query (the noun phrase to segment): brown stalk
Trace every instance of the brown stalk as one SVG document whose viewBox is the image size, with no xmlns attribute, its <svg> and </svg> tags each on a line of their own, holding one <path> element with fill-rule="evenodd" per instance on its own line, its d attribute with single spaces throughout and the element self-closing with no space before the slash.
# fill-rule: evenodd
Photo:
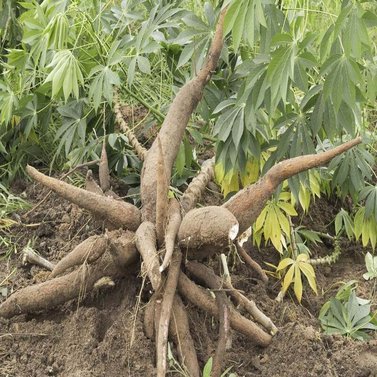
<svg viewBox="0 0 377 377">
<path fill-rule="evenodd" d="M 103 141 L 102 145 L 101 158 L 99 165 L 99 176 L 100 186 L 103 192 L 109 191 L 110 187 L 110 174 L 108 164 L 108 159 L 106 149 L 106 139 L 105 135 Z"/>
<path fill-rule="evenodd" d="M 147 153 L 147 149 L 142 146 L 133 132 L 127 124 L 124 119 L 121 110 L 121 105 L 119 99 L 119 95 L 117 89 L 114 92 L 113 98 L 114 110 L 116 121 L 120 127 L 120 129 L 124 132 L 128 139 L 130 144 L 133 148 L 140 160 L 143 162 Z"/>
<path fill-rule="evenodd" d="M 197 176 L 191 181 L 184 193 L 181 199 L 182 210 L 186 213 L 190 210 L 194 208 L 199 200 L 207 185 L 214 177 L 214 168 L 213 170 L 214 162 L 214 158 L 204 161 L 202 165 L 201 170 Z"/>
</svg>

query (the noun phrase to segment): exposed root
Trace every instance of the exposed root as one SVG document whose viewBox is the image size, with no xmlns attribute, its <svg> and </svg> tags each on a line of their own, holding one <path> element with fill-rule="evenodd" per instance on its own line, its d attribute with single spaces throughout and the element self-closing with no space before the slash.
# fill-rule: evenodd
<svg viewBox="0 0 377 377">
<path fill-rule="evenodd" d="M 157 377 L 165 377 L 167 369 L 167 349 L 168 333 L 171 313 L 175 294 L 177 286 L 182 258 L 182 253 L 177 249 L 174 253 L 165 286 L 164 291 L 158 328 L 156 347 L 157 351 Z"/>
<path fill-rule="evenodd" d="M 241 257 L 246 263 L 258 276 L 264 283 L 268 283 L 268 276 L 258 263 L 254 261 L 240 244 L 239 242 L 235 242 L 236 247 L 238 253 Z"/>
<path fill-rule="evenodd" d="M 161 275 L 159 267 L 159 260 L 156 247 L 156 237 L 155 226 L 150 222 L 143 222 L 139 227 L 136 233 L 136 244 L 137 248 L 143 259 L 142 272 L 147 275 L 152 285 L 153 290 L 156 291 L 158 290 L 161 284 Z"/>
<path fill-rule="evenodd" d="M 227 293 L 240 305 L 252 316 L 254 320 L 263 326 L 271 335 L 275 335 L 278 330 L 277 328 L 270 318 L 265 315 L 256 305 L 255 302 L 249 299 L 236 289 L 232 286 L 230 279 L 222 279 L 213 273 L 213 271 L 204 265 L 200 263 L 193 261 L 186 261 L 186 267 L 189 272 L 198 279 L 203 282 L 206 282 L 206 277 L 212 275 L 218 287 L 228 289 Z"/>
<path fill-rule="evenodd" d="M 110 187 L 110 174 L 108 164 L 108 159 L 106 149 L 106 137 L 104 137 L 102 147 L 101 156 L 101 160 L 99 164 L 99 176 L 100 186 L 103 192 L 109 191 Z"/>
<path fill-rule="evenodd" d="M 118 92 L 116 89 L 113 96 L 114 110 L 116 121 L 120 127 L 120 129 L 124 132 L 128 139 L 130 144 L 133 148 L 140 160 L 143 161 L 147 153 L 147 151 L 139 142 L 133 132 L 129 127 L 125 121 L 122 114 L 121 109 Z"/>
<path fill-rule="evenodd" d="M 107 239 L 103 236 L 94 235 L 88 238 L 81 243 L 77 246 L 67 255 L 58 262 L 49 277 L 50 279 L 60 275 L 67 271 L 69 268 L 87 263 L 90 264 L 100 258 L 107 248 Z"/>
<path fill-rule="evenodd" d="M 157 239 L 159 247 L 162 247 L 164 240 L 165 228 L 167 216 L 168 199 L 168 195 L 169 183 L 166 174 L 166 170 L 164 164 L 164 154 L 159 137 L 157 138 L 158 144 L 158 148 L 159 152 L 158 156 L 157 173 L 157 187 L 156 210 L 156 231 Z"/>
<path fill-rule="evenodd" d="M 155 334 L 154 327 L 155 307 L 155 302 L 156 298 L 155 293 L 150 299 L 145 308 L 144 315 L 144 332 L 146 336 L 150 339 L 154 339 L 154 332 Z"/>
<path fill-rule="evenodd" d="M 228 245 L 230 241 L 234 240 L 238 233 L 238 223 L 235 217 L 229 211 L 224 208 L 215 206 L 209 206 L 207 207 L 199 208 L 192 210 L 183 218 L 178 234 L 179 243 L 183 250 L 188 249 L 190 259 L 202 259 L 212 254 L 217 250 Z"/>
<path fill-rule="evenodd" d="M 202 97 L 204 88 L 210 79 L 212 74 L 215 70 L 223 45 L 223 25 L 226 9 L 226 7 L 221 13 L 218 20 L 214 36 L 204 65 L 195 78 L 185 84 L 178 92 L 170 107 L 159 132 L 159 138 L 164 152 L 165 168 L 167 177 L 171 177 L 171 170 L 179 150 L 180 145 L 184 135 L 185 129 L 192 114 Z M 145 159 L 141 179 L 141 198 L 143 205 L 143 219 L 155 223 L 156 213 L 156 190 L 157 180 L 156 167 L 159 153 L 157 140 L 155 140 Z"/>
<path fill-rule="evenodd" d="M 214 177 L 214 157 L 203 162 L 201 169 L 199 173 L 190 183 L 182 196 L 181 201 L 182 210 L 186 213 L 190 210 L 194 208 L 199 200 L 207 185 Z"/>
<path fill-rule="evenodd" d="M 92 165 L 98 164 L 101 160 L 94 160 L 81 164 L 77 165 L 64 174 L 60 177 L 61 181 L 63 179 L 78 169 Z M 32 208 L 27 212 L 20 217 L 25 218 L 27 217 L 38 208 L 48 199 L 52 192 L 52 190 L 51 190 L 43 197 L 44 198 L 40 201 Z"/>
<path fill-rule="evenodd" d="M 221 279 L 210 269 L 199 263 L 195 262 L 189 262 L 185 265 L 191 273 L 202 281 L 210 288 L 217 291 L 215 293 L 219 316 L 219 337 L 212 366 L 211 377 L 220 377 L 227 344 L 230 330 L 229 325 L 229 303 L 226 295 L 224 291 L 221 291 L 222 287 Z"/>
<path fill-rule="evenodd" d="M 85 189 L 90 192 L 94 193 L 101 196 L 104 196 L 104 192 L 94 179 L 92 170 L 88 170 L 86 175 L 85 184 Z"/>
<path fill-rule="evenodd" d="M 169 203 L 167 223 L 165 237 L 165 247 L 166 251 L 165 253 L 163 262 L 160 268 L 161 272 L 165 270 L 169 264 L 172 256 L 179 228 L 181 224 L 180 204 L 175 198 L 171 198 Z"/>
<path fill-rule="evenodd" d="M 246 187 L 235 195 L 222 206 L 234 214 L 238 221 L 240 226 L 240 233 L 244 232 L 250 225 L 254 223 L 264 207 L 265 204 L 274 192 L 280 183 L 289 178 L 299 173 L 315 167 L 324 165 L 337 156 L 361 143 L 361 138 L 359 137 L 340 145 L 330 150 L 317 154 L 306 155 L 288 159 L 279 163 L 273 167 L 260 179 L 254 184 Z"/>
<path fill-rule="evenodd" d="M 134 237 L 133 233 L 128 232 L 126 235 L 128 242 L 126 246 L 119 250 L 120 258 L 114 258 L 113 254 L 109 253 L 104 253 L 97 263 L 90 265 L 84 265 L 80 268 L 66 275 L 38 284 L 26 287 L 12 294 L 5 302 L 0 305 L 0 317 L 9 318 L 16 315 L 26 313 L 37 312 L 50 309 L 67 301 L 79 297 L 84 292 L 92 290 L 96 282 L 100 279 L 106 276 L 114 279 L 126 274 L 125 266 L 132 264 L 138 258 L 133 239 Z"/>
<path fill-rule="evenodd" d="M 107 197 L 103 197 L 88 191 L 76 187 L 51 177 L 49 177 L 41 173 L 31 166 L 27 166 L 26 171 L 33 179 L 54 191 L 59 195 L 66 199 L 91 212 L 97 217 L 104 221 L 109 221 L 115 227 L 122 227 L 131 230 L 136 230 L 140 224 L 140 219 L 141 217 L 139 209 L 133 205 Z"/>
<path fill-rule="evenodd" d="M 42 257 L 34 251 L 31 247 L 27 246 L 23 249 L 22 254 L 22 264 L 24 265 L 28 263 L 32 264 L 37 265 L 51 271 L 55 268 L 54 264 Z"/>
<path fill-rule="evenodd" d="M 217 317 L 219 316 L 218 308 L 214 299 L 208 292 L 194 283 L 181 271 L 179 278 L 178 285 L 179 292 L 195 305 L 204 310 Z M 231 307 L 230 312 L 230 323 L 232 328 L 247 336 L 252 342 L 263 347 L 268 346 L 272 340 L 271 336 L 258 327 L 257 325 L 243 316 Z"/>
<path fill-rule="evenodd" d="M 177 293 L 174 298 L 172 320 L 170 321 L 169 332 L 173 338 L 177 348 L 179 360 L 188 372 L 189 377 L 200 377 L 200 371 L 195 348 L 193 340 L 190 333 L 189 324 L 187 313 L 181 299 Z"/>
</svg>

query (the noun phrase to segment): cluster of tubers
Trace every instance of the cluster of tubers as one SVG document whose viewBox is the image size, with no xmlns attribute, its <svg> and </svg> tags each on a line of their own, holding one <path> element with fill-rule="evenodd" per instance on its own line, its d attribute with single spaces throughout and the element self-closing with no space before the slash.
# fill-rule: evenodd
<svg viewBox="0 0 377 377">
<path fill-rule="evenodd" d="M 141 209 L 119 199 L 111 190 L 105 148 L 103 148 L 99 170 L 100 186 L 88 173 L 86 189 L 81 189 L 45 175 L 30 166 L 26 169 L 31 178 L 69 201 L 90 212 L 96 220 L 103 221 L 106 231 L 103 235 L 90 237 L 74 249 L 54 267 L 47 281 L 19 290 L 0 305 L 0 316 L 7 318 L 23 313 L 43 311 L 78 297 L 84 291 L 90 291 L 101 278 L 108 277 L 115 280 L 140 267 L 139 261 L 141 256 L 141 272 L 148 277 L 154 293 L 145 310 L 145 333 L 156 340 L 157 376 L 165 376 L 167 369 L 167 344 L 169 335 L 176 345 L 180 360 L 191 376 L 200 377 L 200 370 L 189 328 L 187 313 L 183 301 L 187 300 L 219 319 L 220 325 L 219 342 L 214 358 L 212 376 L 221 376 L 226 341 L 231 328 L 243 334 L 256 344 L 265 347 L 269 345 L 277 329 L 270 319 L 258 309 L 254 302 L 247 298 L 234 288 L 229 280 L 216 275 L 210 268 L 199 262 L 227 248 L 230 243 L 235 243 L 241 255 L 265 282 L 267 279 L 263 271 L 248 255 L 237 242 L 237 237 L 253 223 L 279 184 L 288 178 L 305 170 L 325 164 L 338 155 L 360 143 L 361 139 L 357 138 L 326 152 L 298 157 L 281 162 L 268 171 L 258 182 L 245 188 L 221 206 L 195 207 L 208 182 L 213 178 L 213 160 L 207 160 L 180 200 L 167 198 L 172 168 L 189 119 L 201 98 L 204 88 L 216 67 L 223 45 L 223 23 L 227 7 L 220 14 L 212 43 L 203 67 L 194 78 L 183 86 L 172 103 L 155 141 L 148 152 L 142 147 L 122 119 L 118 98 L 114 95 L 116 119 L 130 139 L 135 150 L 144 162 L 141 179 Z M 250 315 L 250 320 L 233 307 L 228 295 Z M 205 286 L 216 292 L 214 298 Z"/>
</svg>

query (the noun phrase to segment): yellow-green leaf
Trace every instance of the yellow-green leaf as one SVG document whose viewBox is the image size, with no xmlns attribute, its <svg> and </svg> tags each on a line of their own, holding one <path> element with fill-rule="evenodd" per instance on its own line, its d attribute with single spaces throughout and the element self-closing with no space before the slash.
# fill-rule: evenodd
<svg viewBox="0 0 377 377">
<path fill-rule="evenodd" d="M 294 291 L 297 298 L 300 303 L 302 298 L 302 293 L 303 289 L 301 277 L 301 272 L 298 264 L 295 264 L 294 269 Z"/>
<path fill-rule="evenodd" d="M 294 263 L 294 260 L 290 258 L 283 258 L 285 259 L 281 260 L 277 268 L 276 267 L 276 271 L 279 271 L 284 269 L 288 266 Z"/>
<path fill-rule="evenodd" d="M 282 291 L 285 293 L 289 287 L 293 280 L 294 270 L 295 266 L 293 264 L 288 270 L 284 278 L 284 279 L 282 287 Z"/>
</svg>

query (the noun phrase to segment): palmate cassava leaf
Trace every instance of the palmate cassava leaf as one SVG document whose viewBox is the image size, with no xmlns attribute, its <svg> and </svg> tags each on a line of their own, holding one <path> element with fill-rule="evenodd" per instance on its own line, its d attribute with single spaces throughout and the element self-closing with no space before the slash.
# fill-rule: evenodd
<svg viewBox="0 0 377 377">
<path fill-rule="evenodd" d="M 329 303 L 327 303 L 322 307 L 319 318 L 323 329 L 325 333 L 330 335 L 335 334 L 345 335 L 358 340 L 366 340 L 370 338 L 367 332 L 369 330 L 377 330 L 377 326 L 372 323 L 373 318 L 370 314 L 371 306 L 369 300 L 364 300 L 357 297 L 354 289 L 352 289 L 347 299 L 332 298 Z"/>
<path fill-rule="evenodd" d="M 291 258 L 286 258 L 282 259 L 276 269 L 277 272 L 283 271 L 288 268 L 285 274 L 282 284 L 282 292 L 285 293 L 293 282 L 294 292 L 299 302 L 301 302 L 303 289 L 302 278 L 302 274 L 305 276 L 312 290 L 317 294 L 317 290 L 315 272 L 312 265 L 308 263 L 309 256 L 305 254 L 299 254 L 295 260 Z"/>
<path fill-rule="evenodd" d="M 55 140 L 60 140 L 58 147 L 57 154 L 64 145 L 65 154 L 68 155 L 73 145 L 84 145 L 85 142 L 87 119 L 83 112 L 84 108 L 83 101 L 81 100 L 77 101 L 73 100 L 64 105 L 57 108 L 58 111 L 62 117 L 62 124 L 56 133 Z"/>
<path fill-rule="evenodd" d="M 374 250 L 377 242 L 377 223 L 376 219 L 374 215 L 368 217 L 365 215 L 366 207 L 360 207 L 356 213 L 354 219 L 354 230 L 356 241 L 361 237 L 362 243 L 365 248 L 369 242 Z"/>
<path fill-rule="evenodd" d="M 289 216 L 296 216 L 297 212 L 289 201 L 291 195 L 287 192 L 281 192 L 277 200 L 269 200 L 254 224 L 253 229 L 254 238 L 258 245 L 260 245 L 262 235 L 266 242 L 270 240 L 274 247 L 281 253 L 286 246 L 286 239 L 290 238 L 291 229 L 290 227 Z"/>
<path fill-rule="evenodd" d="M 18 104 L 18 99 L 14 92 L 7 86 L 0 83 L 0 124 L 9 124 L 13 118 L 14 112 Z"/>
<path fill-rule="evenodd" d="M 346 234 L 349 239 L 352 239 L 354 235 L 354 224 L 352 219 L 347 211 L 342 208 L 338 213 L 335 218 L 335 232 L 337 236 L 339 235 L 345 230 Z"/>
<path fill-rule="evenodd" d="M 89 99 L 92 99 L 95 110 L 97 111 L 100 105 L 103 96 L 111 105 L 113 94 L 113 86 L 120 86 L 120 79 L 118 73 L 114 71 L 108 66 L 99 65 L 93 68 L 89 76 L 94 78 L 89 87 Z"/>
<path fill-rule="evenodd" d="M 53 68 L 45 80 L 45 82 L 52 82 L 52 96 L 56 98 L 62 89 L 66 102 L 72 93 L 78 100 L 79 96 L 79 85 L 82 85 L 84 81 L 79 63 L 71 50 L 61 50 L 56 53 L 48 67 Z"/>
<path fill-rule="evenodd" d="M 246 40 L 249 46 L 253 46 L 259 33 L 260 26 L 267 27 L 266 18 L 265 19 L 264 8 L 265 4 L 271 3 L 270 1 L 256 0 L 233 0 L 230 4 L 224 22 L 224 34 L 226 35 L 231 31 L 234 49 L 237 51 L 240 45 L 242 37 Z"/>
</svg>

